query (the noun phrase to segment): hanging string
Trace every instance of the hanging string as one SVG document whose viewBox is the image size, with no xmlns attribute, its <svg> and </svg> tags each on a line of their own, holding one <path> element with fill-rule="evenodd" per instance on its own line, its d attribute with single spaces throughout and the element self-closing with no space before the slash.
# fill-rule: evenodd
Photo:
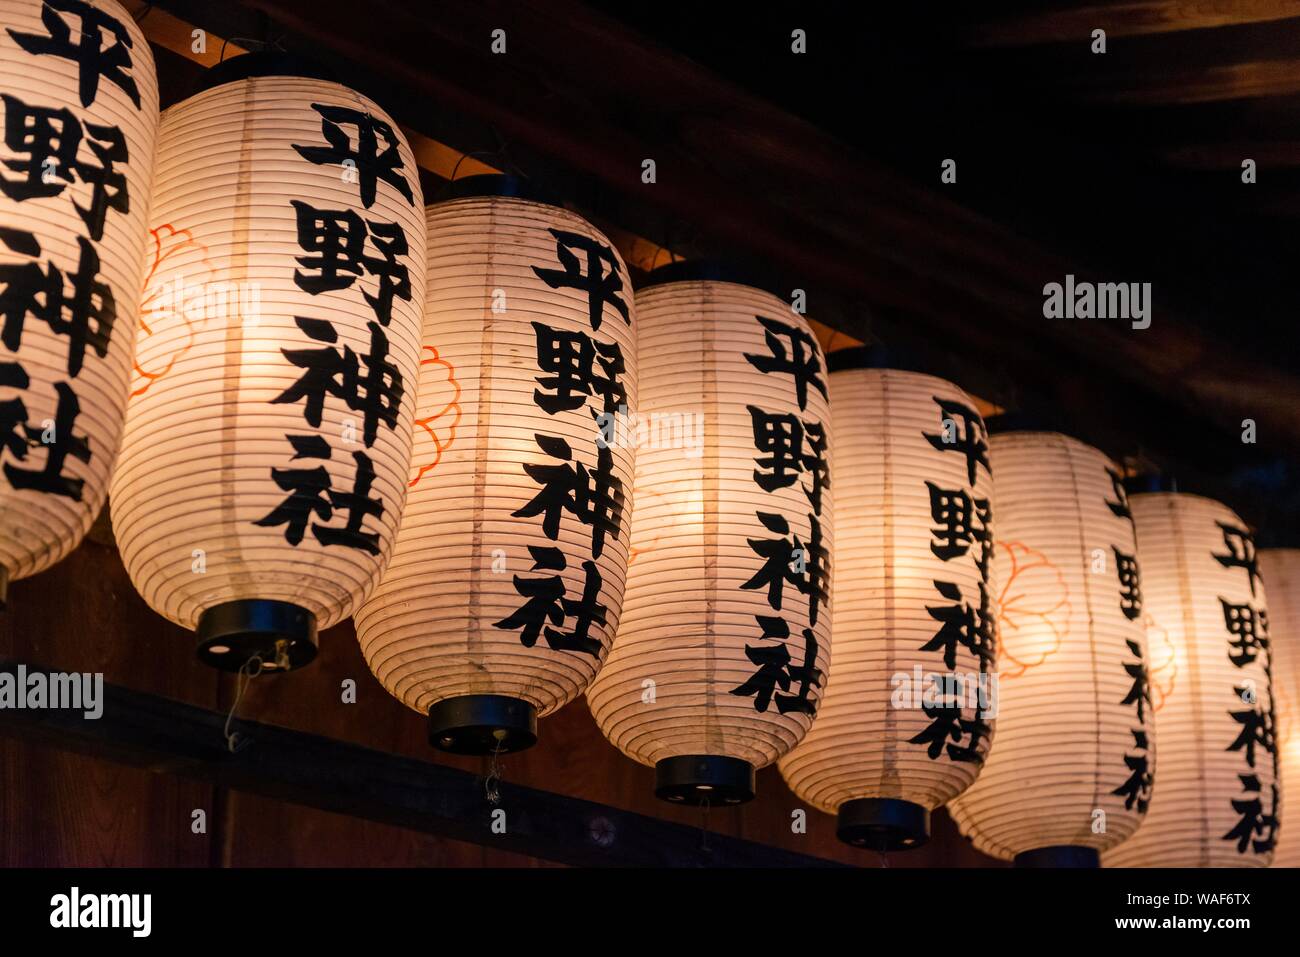
<svg viewBox="0 0 1300 957">
<path fill-rule="evenodd" d="M 253 740 L 231 730 L 231 725 L 245 692 L 251 681 L 262 673 L 263 661 L 259 655 L 254 655 L 245 662 L 239 670 L 236 695 L 226 720 L 224 730 L 228 751 L 232 754 L 240 752 Z"/>
<path fill-rule="evenodd" d="M 708 843 L 709 829 L 710 831 L 709 822 L 710 802 L 706 797 L 701 804 L 701 851 L 706 854 L 710 854 L 710 849 Z"/>
<path fill-rule="evenodd" d="M 499 804 L 501 796 L 499 786 L 503 779 L 504 769 L 499 760 L 504 737 L 504 732 L 496 732 L 497 744 L 490 755 L 488 772 L 484 783 L 486 800 L 493 805 Z"/>
</svg>

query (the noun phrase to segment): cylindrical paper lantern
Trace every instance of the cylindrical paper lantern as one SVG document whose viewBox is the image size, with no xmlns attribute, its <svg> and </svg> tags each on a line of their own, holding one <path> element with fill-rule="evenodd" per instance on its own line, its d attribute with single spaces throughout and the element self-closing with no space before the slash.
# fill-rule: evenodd
<svg viewBox="0 0 1300 957">
<path fill-rule="evenodd" d="M 1279 782 L 1286 796 L 1300 786 L 1300 548 L 1270 548 L 1259 550 L 1260 571 L 1268 586 L 1272 689 L 1276 703 L 1276 739 L 1279 768 Z M 1279 819 L 1276 848 L 1272 863 L 1274 867 L 1300 867 L 1300 816 L 1288 810 L 1284 801 Z"/>
<path fill-rule="evenodd" d="M 575 213 L 536 199 L 536 190 L 510 177 L 484 176 L 454 182 L 451 199 L 428 207 L 428 282 L 415 447 L 408 500 L 393 559 L 377 590 L 355 616 L 359 640 L 372 671 L 395 697 L 430 718 L 431 744 L 457 753 L 509 752 L 535 743 L 537 721 L 582 693 L 604 660 L 619 620 L 627 563 L 634 451 L 614 427 L 636 409 L 637 379 L 633 300 L 626 267 L 606 237 Z"/>
<path fill-rule="evenodd" d="M 390 553 L 406 492 L 419 357 L 425 250 L 421 192 L 413 155 L 395 124 L 377 105 L 338 83 L 289 72 L 300 66 L 273 55 L 247 55 L 215 67 L 199 93 L 166 111 L 161 126 L 154 211 L 154 259 L 137 351 L 137 374 L 111 497 L 115 535 L 136 590 L 164 617 L 198 632 L 200 659 L 231 671 L 257 658 L 265 669 L 289 669 L 314 659 L 317 632 L 351 614 L 379 577 Z"/>
<path fill-rule="evenodd" d="M 1217 501 L 1186 493 L 1148 492 L 1130 496 L 1142 566 L 1142 586 L 1152 658 L 1151 679 L 1159 744 L 1159 774 L 1145 822 L 1131 838 L 1102 854 L 1105 866 L 1212 867 L 1268 866 L 1276 839 L 1278 800 L 1273 702 L 1269 678 L 1268 610 L 1252 534 L 1237 515 Z M 1171 646 L 1172 655 L 1159 662 L 1158 640 Z"/>
<path fill-rule="evenodd" d="M 0 607 L 9 581 L 32 575 L 60 560 L 80 542 L 102 507 L 123 426 L 141 291 L 158 119 L 158 89 L 150 47 L 128 13 L 112 0 L 0 0 L 0 122 L 3 126 L 0 195 Z"/>
<path fill-rule="evenodd" d="M 1132 517 L 1118 467 L 1102 451 L 1053 431 L 1002 431 L 999 419 L 990 420 L 990 457 L 996 476 L 997 544 L 994 563 L 1000 591 L 997 738 L 978 780 L 949 806 L 958 827 L 981 852 L 1025 866 L 1098 866 L 1100 852 L 1128 838 L 1141 824 L 1151 797 L 1154 765 L 1152 705 L 1148 687 L 1141 583 Z"/>
<path fill-rule="evenodd" d="M 805 320 L 774 294 L 708 276 L 707 266 L 669 266 L 637 294 L 642 397 L 637 421 L 636 506 L 624 617 L 608 660 L 588 692 L 589 705 L 605 736 L 627 756 L 656 768 L 658 797 L 681 802 L 738 803 L 753 797 L 755 770 L 775 761 L 807 733 L 819 704 L 830 658 L 830 558 L 833 533 L 830 485 L 830 424 L 823 353 Z"/>
<path fill-rule="evenodd" d="M 968 787 L 980 772 L 993 730 L 989 679 L 995 667 L 996 635 L 992 606 L 993 492 L 984 423 L 971 398 L 953 383 L 925 373 L 885 367 L 895 360 L 878 348 L 832 354 L 831 393 L 838 479 L 835 493 L 837 558 L 833 619 L 835 642 L 833 666 L 817 720 L 808 736 L 779 764 L 785 780 L 800 798 L 837 817 L 840 840 L 880 850 L 917 848 L 928 840 L 930 812 Z"/>
</svg>

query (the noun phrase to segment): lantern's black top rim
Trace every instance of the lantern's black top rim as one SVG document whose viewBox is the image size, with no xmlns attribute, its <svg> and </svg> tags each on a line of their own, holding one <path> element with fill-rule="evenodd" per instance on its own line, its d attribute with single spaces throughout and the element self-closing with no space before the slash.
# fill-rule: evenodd
<svg viewBox="0 0 1300 957">
<path fill-rule="evenodd" d="M 1136 494 L 1187 491 L 1184 489 L 1179 489 L 1177 479 L 1170 474 L 1149 472 L 1141 474 L 1125 479 L 1123 484 L 1127 493 Z"/>
<path fill-rule="evenodd" d="M 785 302 L 790 302 L 790 292 L 782 292 L 770 276 L 762 274 L 758 270 L 721 260 L 701 259 L 688 259 L 666 264 L 648 272 L 637 286 L 637 291 L 672 283 L 706 281 L 731 283 L 750 287 L 768 293 Z"/>
<path fill-rule="evenodd" d="M 1016 855 L 1013 866 L 1017 868 L 1100 868 L 1099 852 L 1094 848 L 1072 845 L 1056 845 L 1029 850 Z"/>
<path fill-rule="evenodd" d="M 707 805 L 716 807 L 743 804 L 755 797 L 755 769 L 751 764 L 738 758 L 716 755 L 682 755 L 659 760 L 655 765 L 656 777 L 655 796 L 661 800 L 697 806 Z"/>
<path fill-rule="evenodd" d="M 499 197 L 520 199 L 562 208 L 564 204 L 562 198 L 547 186 L 523 177 L 501 173 L 470 175 L 450 181 L 438 192 L 436 202 L 443 202 L 467 198 Z"/>
<path fill-rule="evenodd" d="M 927 359 L 907 349 L 887 346 L 879 343 L 874 343 L 827 352 L 827 368 L 830 373 L 844 371 L 869 369 L 908 372 L 927 375 L 955 384 L 950 373 Z"/>
<path fill-rule="evenodd" d="M 913 802 L 888 798 L 862 798 L 845 801 L 837 810 L 837 836 L 842 842 L 861 848 L 883 852 L 912 850 L 925 845 L 930 839 L 930 810 Z"/>
<path fill-rule="evenodd" d="M 1006 434 L 1020 432 L 1055 433 L 1089 446 L 1095 447 L 1073 431 L 1057 418 L 1051 416 L 1017 410 L 993 415 L 985 419 L 986 432 L 990 435 Z"/>
<path fill-rule="evenodd" d="M 276 51 L 246 53 L 223 60 L 200 75 L 193 92 L 197 94 L 227 83 L 258 77 L 293 77 L 338 82 L 337 77 L 331 69 L 316 61 L 292 54 Z"/>
</svg>

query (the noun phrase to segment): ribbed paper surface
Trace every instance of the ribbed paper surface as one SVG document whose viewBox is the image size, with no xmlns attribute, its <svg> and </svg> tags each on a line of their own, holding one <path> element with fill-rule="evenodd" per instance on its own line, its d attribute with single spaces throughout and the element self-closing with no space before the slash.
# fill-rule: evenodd
<svg viewBox="0 0 1300 957">
<path fill-rule="evenodd" d="M 1066 845 L 1105 849 L 1123 841 L 1138 828 L 1150 800 L 1155 758 L 1154 724 L 1146 674 L 1146 640 L 1133 524 L 1117 466 L 1098 449 L 1053 432 L 1014 432 L 992 436 L 990 455 L 996 478 L 997 547 L 995 565 L 1000 588 L 1000 652 L 997 738 L 979 779 L 949 806 L 960 829 L 983 853 L 1006 859 L 1037 848 Z"/>
<path fill-rule="evenodd" d="M 634 449 L 613 439 L 602 456 L 599 422 L 608 402 L 636 409 L 637 371 L 631 287 L 625 267 L 604 236 L 575 214 L 552 206 L 511 198 L 466 198 L 427 208 L 429 262 L 420 392 L 410 490 L 394 558 L 378 589 L 355 616 L 360 644 L 373 671 L 393 695 L 420 712 L 446 697 L 489 693 L 522 698 L 545 715 L 581 694 L 600 666 L 619 622 L 628 552 Z M 613 260 L 596 264 L 611 297 L 626 305 L 627 317 L 599 295 L 598 329 L 591 319 L 592 293 L 583 287 L 592 265 L 584 246 L 607 249 Z M 532 515 L 530 505 L 546 491 L 548 475 L 561 503 Z M 567 459 L 542 448 L 538 438 L 567 445 Z M 543 564 L 534 549 L 558 549 Z M 573 237 L 562 252 L 554 231 Z M 546 513 L 553 509 L 556 522 L 547 533 Z M 561 281 L 567 258 L 576 272 Z M 518 620 L 521 615 L 534 621 L 531 630 Z"/>
<path fill-rule="evenodd" d="M 158 89 L 150 47 L 128 13 L 112 0 L 89 3 L 86 21 L 74 11 L 34 0 L 0 0 L 0 126 L 0 295 L 5 300 L 0 363 L 0 562 L 12 578 L 28 577 L 61 559 L 78 544 L 103 505 L 123 426 L 141 293 L 158 121 Z M 92 58 L 83 67 L 75 57 L 82 31 L 99 37 L 112 77 Z M 106 205 L 96 209 L 97 193 Z"/>
<path fill-rule="evenodd" d="M 1300 791 L 1300 549 L 1271 549 L 1259 551 L 1261 574 L 1268 587 L 1271 643 L 1273 652 L 1273 684 L 1277 714 L 1277 736 L 1280 778 L 1284 799 L 1277 845 L 1272 863 L 1273 867 L 1300 867 L 1300 812 L 1291 811 L 1287 803 L 1300 801 L 1295 795 Z"/>
<path fill-rule="evenodd" d="M 1267 643 L 1246 637 L 1249 631 L 1260 635 L 1262 626 L 1240 627 L 1238 636 L 1229 632 L 1227 605 L 1238 620 L 1251 608 L 1256 621 L 1268 611 L 1264 588 L 1247 566 L 1254 563 L 1254 545 L 1245 539 L 1246 527 L 1235 513 L 1216 501 L 1184 493 L 1150 493 L 1131 496 L 1142 566 L 1159 755 L 1154 795 L 1146 820 L 1133 837 L 1102 855 L 1106 866 L 1211 867 L 1268 866 L 1272 831 L 1266 820 L 1275 813 L 1275 768 L 1270 750 L 1272 700 L 1266 671 Z"/>
<path fill-rule="evenodd" d="M 832 538 L 830 490 L 822 494 L 814 531 L 813 466 L 807 457 L 777 474 L 772 455 L 756 447 L 755 424 L 777 415 L 792 449 L 797 428 L 802 456 L 810 456 L 819 435 L 829 469 L 829 420 L 824 359 L 805 321 L 774 295 L 731 282 L 691 281 L 653 286 L 637 294 L 642 416 L 685 423 L 689 442 L 675 441 L 670 427 L 661 428 L 658 441 L 638 449 L 635 518 L 624 617 L 608 660 L 587 694 L 590 707 L 605 736 L 626 755 L 648 765 L 673 756 L 704 754 L 733 757 L 761 767 L 774 761 L 805 734 L 822 693 L 818 680 L 798 681 L 805 663 L 824 674 L 829 664 L 831 635 L 829 599 L 819 599 L 815 625 L 810 620 L 810 597 L 795 585 L 826 566 Z M 770 543 L 781 592 L 762 581 L 767 562 L 753 543 Z M 796 540 L 806 559 L 801 563 L 787 560 Z M 811 629 L 816 652 L 808 662 L 805 629 Z M 757 616 L 766 618 L 777 637 L 766 638 Z M 773 526 L 763 525 L 759 513 L 770 515 Z M 755 656 L 769 663 L 761 675 Z"/>
<path fill-rule="evenodd" d="M 155 262 L 146 296 L 151 308 L 138 340 L 136 376 L 112 499 L 114 529 L 131 580 L 153 609 L 191 629 L 204 609 L 239 598 L 289 601 L 314 613 L 322 630 L 349 615 L 373 586 L 389 555 L 406 491 L 419 356 L 425 245 L 421 194 L 413 154 L 389 117 L 375 104 L 339 84 L 299 78 L 269 77 L 231 82 L 203 92 L 167 110 L 162 122 L 154 212 Z M 351 262 L 366 261 L 332 277 L 333 288 L 320 289 L 329 240 L 299 222 L 302 208 L 340 216 L 348 238 L 336 240 Z M 311 499 L 292 543 L 293 524 L 266 524 L 292 494 L 275 479 L 323 468 L 330 491 L 313 494 L 306 475 L 303 496 Z M 360 514 L 356 532 L 376 537 L 371 548 L 322 541 L 323 529 L 346 530 L 354 518 L 347 495 L 379 501 L 383 514 Z M 384 327 L 366 296 L 381 298 L 386 259 L 406 273 L 410 290 L 392 297 L 390 323 Z M 381 401 L 393 407 L 393 421 L 373 421 L 364 406 L 382 394 L 375 381 L 386 365 L 400 375 L 403 390 Z M 286 396 L 318 362 L 324 371 L 308 391 L 323 395 L 318 424 L 310 421 L 310 398 Z M 367 489 L 360 454 L 368 458 L 374 476 Z M 374 327 L 386 338 L 386 348 L 376 345 Z M 387 123 L 393 140 L 373 127 Z M 407 248 L 397 252 L 397 228 Z"/>
<path fill-rule="evenodd" d="M 944 627 L 931 611 L 953 606 L 935 586 L 940 581 L 956 587 L 978 626 L 982 575 L 978 566 L 985 544 L 976 536 L 957 536 L 950 552 L 932 530 L 937 528 L 930 485 L 967 498 L 972 506 L 971 524 L 990 537 L 994 526 L 977 518 L 980 501 L 989 506 L 993 487 L 988 466 L 975 458 L 986 444 L 984 427 L 969 397 L 958 387 L 939 378 L 905 371 L 869 369 L 838 371 L 831 376 L 837 474 L 833 666 L 820 712 L 809 735 L 780 764 L 785 780 L 802 799 L 831 814 L 845 801 L 862 798 L 897 798 L 933 809 L 966 788 L 976 778 L 990 739 L 961 731 L 932 743 L 925 736 L 939 727 L 925 708 L 923 695 L 931 676 L 958 674 L 978 682 L 979 659 L 970 647 L 957 642 L 950 667 L 943 646 L 924 651 Z M 974 720 L 977 710 L 968 706 L 954 720 Z M 957 408 L 969 409 L 974 419 L 966 420 Z"/>
</svg>

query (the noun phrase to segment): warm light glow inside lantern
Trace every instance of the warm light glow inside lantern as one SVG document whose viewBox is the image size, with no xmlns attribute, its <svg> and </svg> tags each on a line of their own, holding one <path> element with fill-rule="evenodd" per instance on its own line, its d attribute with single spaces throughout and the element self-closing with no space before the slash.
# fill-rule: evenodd
<svg viewBox="0 0 1300 957">
<path fill-rule="evenodd" d="M 1300 548 L 1269 548 L 1259 550 L 1260 572 L 1268 586 L 1269 604 L 1268 628 L 1272 655 L 1272 687 L 1276 702 L 1276 739 L 1279 763 L 1279 778 L 1285 799 L 1294 802 L 1300 786 Z M 1284 800 L 1272 867 L 1300 867 L 1300 813 L 1290 812 Z"/>
<path fill-rule="evenodd" d="M 918 847 L 928 839 L 930 811 L 970 786 L 986 756 L 993 727 L 989 681 L 995 664 L 996 636 L 992 608 L 993 489 L 984 423 L 971 398 L 955 385 L 935 376 L 880 366 L 891 360 L 876 349 L 831 355 L 840 366 L 830 377 L 837 477 L 835 492 L 837 552 L 833 615 L 835 650 L 827 688 L 813 730 L 779 765 L 786 781 L 800 798 L 838 818 L 838 835 L 846 842 L 883 851 Z"/>
<path fill-rule="evenodd" d="M 580 695 L 600 667 L 619 622 L 628 554 L 634 448 L 620 429 L 638 403 L 635 311 L 627 269 L 607 238 L 574 212 L 536 199 L 535 190 L 510 177 L 485 176 L 456 181 L 452 198 L 428 207 L 428 285 L 410 490 L 393 560 L 376 591 L 355 616 L 360 644 L 373 672 L 394 696 L 430 718 L 430 741 L 438 748 L 463 754 L 518 750 L 535 743 L 536 721 Z"/>
<path fill-rule="evenodd" d="M 689 264 L 658 271 L 655 284 L 637 292 L 641 401 L 632 438 L 638 446 L 632 548 L 623 618 L 609 659 L 588 691 L 588 703 L 605 736 L 627 756 L 657 769 L 657 795 L 669 800 L 720 805 L 752 798 L 755 770 L 776 761 L 808 731 L 821 698 L 830 655 L 831 445 L 826 373 L 820 348 L 803 317 L 771 293 L 713 277 Z"/>
<path fill-rule="evenodd" d="M 1142 565 L 1144 606 L 1149 648 L 1149 676 L 1159 744 L 1157 779 L 1146 820 L 1132 837 L 1102 855 L 1106 866 L 1197 867 L 1267 866 L 1275 842 L 1279 794 L 1275 767 L 1274 704 L 1269 678 L 1268 608 L 1252 535 L 1237 514 L 1216 501 L 1186 493 L 1150 492 L 1130 496 Z"/>
<path fill-rule="evenodd" d="M 1123 841 L 1139 827 L 1150 803 L 1155 762 L 1152 704 L 1149 693 L 1141 581 L 1133 522 L 1119 467 L 1097 449 L 1053 431 L 1000 431 L 1000 419 L 991 420 L 990 458 L 996 477 L 997 544 L 994 564 L 1000 589 L 997 739 L 977 781 L 949 805 L 957 825 L 981 852 L 1025 866 L 1098 866 L 1099 852 Z"/>
<path fill-rule="evenodd" d="M 414 157 L 396 125 L 376 104 L 336 82 L 290 73 L 299 67 L 269 54 L 232 59 L 210 72 L 205 89 L 165 112 L 160 137 L 151 265 L 122 454 L 112 487 L 113 527 L 131 580 L 153 609 L 198 633 L 201 659 L 232 670 L 257 657 L 265 669 L 298 667 L 316 655 L 316 633 L 349 615 L 374 585 L 388 558 L 406 493 L 418 367 L 425 253 L 422 199 Z"/>
<path fill-rule="evenodd" d="M 0 320 L 0 607 L 9 581 L 31 576 L 58 561 L 79 544 L 103 505 L 123 425 L 140 299 L 158 123 L 158 89 L 150 47 L 128 13 L 113 0 L 0 0 Z"/>
</svg>

